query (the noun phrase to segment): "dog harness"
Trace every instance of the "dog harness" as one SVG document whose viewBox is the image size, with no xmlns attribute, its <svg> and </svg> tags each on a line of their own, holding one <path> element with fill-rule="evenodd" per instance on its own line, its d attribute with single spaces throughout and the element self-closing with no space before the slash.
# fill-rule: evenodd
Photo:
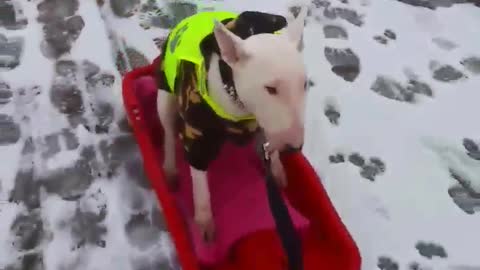
<svg viewBox="0 0 480 270">
<path fill-rule="evenodd" d="M 225 119 L 237 122 L 245 120 L 251 120 L 255 119 L 253 115 L 238 117 L 232 115 L 228 113 L 210 97 L 207 85 L 207 73 L 203 56 L 200 49 L 200 44 L 204 38 L 213 32 L 215 20 L 220 21 L 227 19 L 235 19 L 238 15 L 231 12 L 213 11 L 211 12 L 204 12 L 198 13 L 183 20 L 173 29 L 168 37 L 166 51 L 163 63 L 163 68 L 169 88 L 173 92 L 175 88 L 175 81 L 178 71 L 178 66 L 182 60 L 195 64 L 197 83 L 197 89 L 203 99 L 212 109 L 217 115 Z M 235 98 L 236 93 L 231 82 L 229 85 L 225 85 L 228 94 Z"/>
</svg>

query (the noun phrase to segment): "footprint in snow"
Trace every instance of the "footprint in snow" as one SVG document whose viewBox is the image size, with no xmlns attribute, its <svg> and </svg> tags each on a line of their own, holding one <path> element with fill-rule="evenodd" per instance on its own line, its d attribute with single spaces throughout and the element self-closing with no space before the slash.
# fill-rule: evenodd
<svg viewBox="0 0 480 270">
<path fill-rule="evenodd" d="M 134 48 L 126 46 L 125 52 L 118 50 L 116 53 L 116 62 L 115 62 L 117 69 L 121 75 L 124 75 L 131 69 L 144 66 L 150 64 L 148 60 L 145 55 Z M 166 38 L 164 39 L 160 38 L 156 38 L 154 41 L 160 51 Z M 130 67 L 127 66 L 127 60 L 130 65 Z"/>
<path fill-rule="evenodd" d="M 46 172 L 38 179 L 47 192 L 59 195 L 63 200 L 72 201 L 76 200 L 82 197 L 95 180 L 99 173 L 99 163 L 95 156 L 95 153 L 93 147 L 84 147 L 80 152 L 80 157 L 72 165 Z"/>
<path fill-rule="evenodd" d="M 96 120 L 94 125 L 90 124 L 90 126 L 93 126 L 93 131 L 98 134 L 108 133 L 111 125 L 114 119 L 114 110 L 113 106 L 109 103 L 103 102 L 97 102 L 95 103 L 90 103 L 91 109 L 96 119 L 94 120 Z"/>
<path fill-rule="evenodd" d="M 114 14 L 119 17 L 125 17 L 125 18 L 129 17 L 133 15 L 137 6 L 140 4 L 140 0 L 111 0 L 110 2 L 110 6 Z"/>
<path fill-rule="evenodd" d="M 432 76 L 435 80 L 443 82 L 451 82 L 459 80 L 463 78 L 466 78 L 466 75 L 454 67 L 450 65 L 446 64 L 440 64 L 439 62 L 435 61 L 431 61 L 430 64 L 430 69 L 432 73 Z"/>
<path fill-rule="evenodd" d="M 129 241 L 132 246 L 138 249 L 152 251 L 152 247 L 155 250 L 153 254 L 151 252 L 145 253 L 149 255 L 147 256 L 134 257 L 131 262 L 133 269 L 144 270 L 169 269 L 180 269 L 180 268 L 174 254 L 173 253 L 173 258 L 170 254 L 166 254 L 158 248 L 158 244 L 163 245 L 163 239 L 161 233 L 166 228 L 162 214 L 157 205 L 155 204 L 150 211 L 144 211 L 132 215 L 126 225 L 125 230 Z"/>
<path fill-rule="evenodd" d="M 34 159 L 35 145 L 32 138 L 30 137 L 25 140 L 22 152 L 22 156 L 19 162 L 20 168 L 16 174 L 14 183 L 15 183 L 14 187 L 11 191 L 9 197 L 9 202 L 20 204 L 22 204 L 29 210 L 36 209 L 40 207 L 40 191 L 41 183 L 36 180 L 34 172 Z"/>
<path fill-rule="evenodd" d="M 136 247 L 142 250 L 148 249 L 159 242 L 160 238 L 160 233 L 163 228 L 159 228 L 154 222 L 153 217 L 151 212 L 142 212 L 131 216 L 130 219 L 125 226 L 125 230 L 128 237 L 130 243 Z"/>
<path fill-rule="evenodd" d="M 106 226 L 102 222 L 105 216 L 99 216 L 91 212 L 83 212 L 77 209 L 72 220 L 68 222 L 71 226 L 71 231 L 74 243 L 75 246 L 71 249 L 78 249 L 83 247 L 87 245 L 92 245 L 100 247 L 105 248 L 107 243 L 104 239 L 104 237 L 108 231 Z"/>
<path fill-rule="evenodd" d="M 79 15 L 75 15 L 79 7 L 79 0 L 44 0 L 36 6 L 39 13 L 37 20 L 44 24 L 43 28 L 44 39 L 41 44 L 41 51 L 44 56 L 48 58 L 58 58 L 62 55 L 70 51 L 74 43 L 78 38 L 85 25 L 83 18 Z"/>
<path fill-rule="evenodd" d="M 88 61 L 78 62 L 70 60 L 57 61 L 55 69 L 56 73 L 50 92 L 50 100 L 55 108 L 61 113 L 66 116 L 72 128 L 76 128 L 80 124 L 84 126 L 88 131 L 96 133 L 108 133 L 114 118 L 114 110 L 111 104 L 113 98 L 108 95 L 116 78 L 111 74 L 101 71 L 97 65 Z M 81 89 L 78 85 L 85 85 L 87 89 Z M 85 83 L 79 83 L 82 79 Z"/>
<path fill-rule="evenodd" d="M 455 43 L 447 39 L 439 37 L 434 37 L 436 38 L 432 38 L 432 42 L 436 45 L 441 49 L 448 51 L 450 51 L 458 47 L 459 46 Z"/>
<path fill-rule="evenodd" d="M 167 2 L 165 7 L 158 7 L 154 2 L 148 2 L 142 5 L 139 16 L 140 20 L 140 24 L 144 29 L 148 29 L 152 27 L 160 28 L 165 29 L 170 29 L 176 25 L 185 18 L 197 13 L 198 7 L 196 4 L 182 1 L 175 1 L 171 2 Z"/>
<path fill-rule="evenodd" d="M 88 101 L 89 109 L 86 114 L 88 120 L 87 130 L 89 126 L 96 133 L 108 133 L 114 120 L 114 109 L 111 103 L 113 102 L 112 96 L 108 94 L 112 91 L 112 88 L 115 81 L 115 76 L 109 73 L 101 71 L 99 67 L 95 64 L 86 60 L 81 63 L 78 63 L 82 70 L 86 84 L 86 91 L 84 95 Z M 142 65 L 146 65 L 145 61 Z"/>
<path fill-rule="evenodd" d="M 360 72 L 360 60 L 358 56 L 349 48 L 345 49 L 338 49 L 330 47 L 325 47 L 324 52 L 325 57 L 332 67 L 331 69 L 337 76 L 342 77 L 345 81 L 352 82 L 357 78 Z"/>
<path fill-rule="evenodd" d="M 79 140 L 75 133 L 73 133 L 73 130 L 68 128 L 65 128 L 60 132 L 62 138 L 63 136 L 64 144 L 65 145 L 67 150 L 74 150 L 78 148 L 80 144 L 79 141 Z"/>
<path fill-rule="evenodd" d="M 153 27 L 157 28 L 166 29 L 170 29 L 174 27 L 173 19 L 167 13 L 164 9 L 157 8 L 155 9 L 142 12 L 139 16 L 140 22 L 140 26 L 146 30 L 147 30 Z"/>
<path fill-rule="evenodd" d="M 344 27 L 336 25 L 325 25 L 323 28 L 324 36 L 325 38 L 330 39 L 340 39 L 347 40 L 348 38 L 348 34 Z"/>
<path fill-rule="evenodd" d="M 418 95 L 423 95 L 431 97 L 433 96 L 433 90 L 428 84 L 417 79 L 410 79 L 406 85 L 405 85 L 390 77 L 382 75 L 379 75 L 373 83 L 370 89 L 374 92 L 386 98 L 398 101 L 411 103 L 415 103 Z"/>
<path fill-rule="evenodd" d="M 73 45 L 78 38 L 85 25 L 85 23 L 82 17 L 78 15 L 67 18 L 55 18 L 50 21 L 46 22 L 43 28 L 44 39 L 41 45 L 41 50 L 43 55 L 48 58 L 52 58 L 56 59 L 66 53 L 70 52 Z"/>
<path fill-rule="evenodd" d="M 475 75 L 480 75 L 480 57 L 474 56 L 470 57 L 468 57 L 463 59 L 460 63 L 470 72 Z"/>
<path fill-rule="evenodd" d="M 380 175 L 384 173 L 386 169 L 385 163 L 379 158 L 375 157 L 371 157 L 367 163 L 364 157 L 358 153 L 353 153 L 348 156 L 348 161 L 354 165 L 360 168 L 360 174 L 362 177 L 371 181 L 375 181 L 376 176 Z"/>
<path fill-rule="evenodd" d="M 386 29 L 384 32 L 384 36 L 386 36 L 388 38 L 392 40 L 396 40 L 397 38 L 397 36 L 394 31 L 390 29 Z"/>
<path fill-rule="evenodd" d="M 448 193 L 455 204 L 467 214 L 471 215 L 480 211 L 480 165 L 479 161 L 471 157 L 468 153 L 476 153 L 478 145 L 471 139 L 463 139 L 463 146 L 466 151 L 458 149 L 456 145 L 450 145 L 430 139 L 430 140 L 423 140 L 424 145 L 437 155 L 445 163 L 448 168 L 451 178 L 458 183 L 449 188 Z"/>
<path fill-rule="evenodd" d="M 18 168 L 15 178 L 15 184 L 9 195 L 9 202 L 20 204 L 21 203 L 29 210 L 40 208 L 40 183 L 35 178 L 35 155 L 38 150 L 37 141 L 32 135 L 32 122 L 31 117 L 37 114 L 37 104 L 35 99 L 40 89 L 36 87 L 17 89 L 14 96 L 15 114 L 18 119 L 20 119 L 19 123 L 14 125 L 18 126 L 18 137 L 21 131 L 23 139 L 23 145 L 21 153 L 21 157 L 18 163 L 19 170 Z M 4 134 L 2 131 L 0 134 Z"/>
<path fill-rule="evenodd" d="M 381 44 L 386 45 L 388 43 L 388 39 L 386 37 L 378 35 L 377 35 L 373 37 L 374 40 Z"/>
<path fill-rule="evenodd" d="M 329 119 L 330 123 L 336 126 L 338 126 L 339 122 L 340 114 L 333 106 L 327 106 L 324 113 L 327 118 Z"/>
<path fill-rule="evenodd" d="M 443 259 L 448 257 L 447 252 L 446 252 L 444 247 L 436 243 L 420 241 L 416 243 L 415 247 L 421 256 L 431 259 L 434 257 L 444 258 Z"/>
<path fill-rule="evenodd" d="M 16 67 L 20 65 L 21 61 L 21 57 L 24 50 L 25 42 L 23 37 L 19 37 L 11 36 L 13 37 L 8 37 L 0 33 L 0 69 L 9 70 L 15 69 Z"/>
<path fill-rule="evenodd" d="M 198 8 L 197 4 L 191 2 L 183 1 L 172 1 L 174 2 L 169 2 L 167 5 L 168 10 L 171 15 L 173 19 L 173 24 L 175 25 L 185 18 L 197 13 L 198 12 Z"/>
<path fill-rule="evenodd" d="M 21 1 L 17 0 L 8 0 L 0 2 L 0 27 L 3 27 L 8 30 L 16 30 L 23 29 L 28 25 L 28 20 L 24 14 Z"/>
<path fill-rule="evenodd" d="M 472 5 L 475 4 L 475 6 L 480 6 L 478 2 L 479 1 L 465 0 L 456 0 L 436 1 L 414 0 L 396 0 L 402 3 L 410 5 L 416 7 L 428 8 L 429 9 L 434 10 L 438 8 L 448 8 L 453 6 L 457 4 L 471 3 Z"/>
<path fill-rule="evenodd" d="M 141 160 L 138 148 L 136 143 L 132 135 L 123 135 L 115 137 L 113 140 L 103 140 L 99 143 L 98 147 L 100 151 L 101 156 L 107 170 L 109 175 L 115 175 L 117 171 L 127 165 L 127 172 L 130 176 L 134 176 L 135 181 L 142 182 L 146 180 L 141 180 L 135 177 L 142 177 L 142 174 L 137 172 L 137 173 L 132 172 L 138 164 L 135 160 Z M 143 185 L 147 185 L 145 182 Z"/>
<path fill-rule="evenodd" d="M 450 196 L 455 204 L 467 214 L 472 215 L 480 211 L 480 196 L 477 195 L 461 185 L 455 185 L 450 187 L 448 191 L 449 196 Z"/>
<path fill-rule="evenodd" d="M 466 151 L 467 151 L 467 155 L 473 159 L 476 160 L 480 161 L 480 147 L 478 143 L 473 140 L 469 138 L 464 138 L 463 141 L 463 145 Z"/>
<path fill-rule="evenodd" d="M 151 270 L 166 269 L 164 270 L 170 269 L 174 269 L 176 270 L 181 268 L 179 267 L 172 267 L 171 262 L 166 258 L 161 257 L 157 256 L 153 257 L 149 256 L 147 257 L 143 257 L 132 259 L 132 262 L 131 262 L 133 270 Z"/>
<path fill-rule="evenodd" d="M 12 91 L 9 84 L 3 81 L 0 81 L 0 106 L 3 105 L 10 103 L 12 99 L 13 95 Z"/>
<path fill-rule="evenodd" d="M 108 208 L 107 201 L 105 194 L 99 189 L 99 190 L 87 193 L 78 201 L 78 206 L 73 217 L 70 219 L 62 223 L 69 228 L 73 239 L 74 245 L 73 249 L 83 248 L 86 245 L 92 245 L 105 248 L 107 243 L 104 239 L 104 237 L 108 230 L 103 223 L 107 215 Z"/>
<path fill-rule="evenodd" d="M 42 141 L 42 147 L 44 150 L 41 154 L 43 159 L 48 159 L 55 155 L 61 151 L 60 141 L 59 134 L 52 134 L 45 136 Z"/>
<path fill-rule="evenodd" d="M 399 82 L 392 78 L 383 75 L 379 75 L 374 82 L 370 89 L 376 93 L 387 98 L 394 100 L 413 103 L 414 101 L 414 93 L 410 91 Z"/>
<path fill-rule="evenodd" d="M 383 35 L 377 35 L 372 38 L 379 43 L 384 45 L 388 44 L 389 40 L 396 40 L 396 35 L 392 30 L 388 29 L 386 29 Z"/>
<path fill-rule="evenodd" d="M 19 124 L 15 122 L 12 116 L 4 114 L 0 114 L 0 146 L 9 145 L 17 143 L 19 141 L 21 134 L 21 130 Z"/>
<path fill-rule="evenodd" d="M 44 254 L 40 252 L 37 252 L 33 253 L 29 253 L 25 254 L 18 258 L 16 263 L 9 265 L 4 269 L 6 270 L 45 270 L 46 268 L 44 262 L 43 255 Z"/>
<path fill-rule="evenodd" d="M 480 198 L 480 186 L 476 185 L 477 184 L 473 181 L 479 180 L 474 176 L 470 176 L 472 175 L 467 174 L 460 169 L 458 167 L 457 169 L 449 168 L 449 172 L 451 177 L 454 179 L 473 196 L 479 198 Z"/>
<path fill-rule="evenodd" d="M 326 103 L 324 111 L 324 114 L 329 120 L 332 125 L 338 126 L 339 122 L 339 119 L 341 115 L 339 111 L 338 106 L 335 101 L 336 100 L 329 99 Z"/>
<path fill-rule="evenodd" d="M 341 153 L 337 153 L 333 155 L 328 156 L 330 157 L 329 158 L 330 163 L 334 164 L 343 163 L 345 162 L 345 156 Z"/>
<path fill-rule="evenodd" d="M 417 262 L 410 262 L 412 263 L 408 264 L 408 270 L 433 270 L 433 268 L 420 264 Z"/>
<path fill-rule="evenodd" d="M 34 165 L 36 153 L 39 153 L 42 160 L 47 160 L 58 154 L 63 150 L 74 150 L 78 148 L 80 144 L 76 135 L 69 129 L 63 129 L 60 132 L 51 134 L 35 139 L 28 137 L 23 142 L 22 156 L 19 162 L 20 168 L 15 176 L 14 187 L 11 192 L 9 198 L 10 202 L 21 203 L 28 209 L 35 209 L 40 207 L 40 188 L 45 184 L 38 177 L 38 173 L 35 173 L 35 167 Z M 62 181 L 62 185 L 66 183 L 71 183 L 71 179 L 69 177 L 68 180 Z M 48 175 L 50 172 L 46 172 Z"/>
<path fill-rule="evenodd" d="M 312 4 L 316 7 L 314 8 L 325 8 L 330 6 L 331 4 L 329 0 L 312 0 Z"/>
<path fill-rule="evenodd" d="M 344 163 L 347 161 L 356 166 L 360 168 L 360 176 L 366 179 L 371 181 L 375 181 L 377 176 L 384 174 L 386 170 L 386 166 L 384 161 L 377 157 L 370 157 L 368 160 L 363 156 L 355 151 L 347 156 L 341 153 L 337 153 L 329 156 L 329 161 L 333 164 Z"/>
<path fill-rule="evenodd" d="M 151 187 L 150 182 L 145 174 L 145 172 L 143 168 L 143 162 L 141 157 L 138 151 L 131 157 L 135 157 L 128 160 L 127 160 L 124 166 L 128 176 L 128 179 L 135 182 L 138 185 L 146 189 L 150 189 Z"/>
<path fill-rule="evenodd" d="M 386 169 L 385 164 L 381 159 L 374 157 L 373 157 L 369 159 L 369 163 L 365 164 L 361 169 L 360 174 L 362 177 L 371 181 L 375 181 L 375 177 L 384 173 Z"/>
<path fill-rule="evenodd" d="M 430 97 L 433 97 L 433 91 L 431 87 L 426 83 L 418 80 L 419 79 L 410 79 L 406 88 L 407 90 L 412 92 L 416 94 L 417 95 L 422 95 Z"/>
<path fill-rule="evenodd" d="M 167 40 L 167 36 L 162 36 L 164 37 L 158 37 L 153 40 L 158 49 L 161 51 L 164 45 Z"/>
<path fill-rule="evenodd" d="M 25 213 L 21 213 L 17 215 L 10 227 L 11 236 L 13 237 L 12 246 L 16 248 L 19 251 L 28 251 L 32 250 L 36 248 L 45 240 L 47 233 L 44 229 L 44 224 L 40 214 L 39 209 Z"/>
<path fill-rule="evenodd" d="M 51 87 L 50 96 L 50 100 L 55 108 L 61 113 L 66 115 L 73 128 L 75 128 L 79 124 L 86 121 L 84 120 L 83 115 L 85 111 L 84 100 L 81 90 L 78 85 L 77 78 L 78 67 L 74 61 L 66 60 L 57 61 L 55 68 L 56 73 Z"/>
<path fill-rule="evenodd" d="M 323 15 L 327 18 L 332 20 L 338 18 L 345 20 L 354 25 L 360 27 L 364 24 L 364 16 L 359 14 L 354 10 L 349 8 L 339 7 L 332 7 L 331 5 L 327 5 L 324 9 Z"/>
<path fill-rule="evenodd" d="M 380 256 L 378 259 L 377 263 L 377 267 L 381 270 L 399 270 L 399 264 L 392 258 L 385 256 Z"/>
<path fill-rule="evenodd" d="M 55 18 L 65 18 L 73 16 L 77 11 L 79 7 L 79 0 L 44 0 L 37 5 L 37 9 L 39 13 L 37 20 L 40 22 L 45 23 Z"/>
<path fill-rule="evenodd" d="M 121 119 L 116 122 L 117 126 L 120 132 L 125 133 L 129 133 L 129 134 L 133 132 L 133 130 L 128 121 L 126 116 L 124 116 L 120 118 Z"/>
</svg>

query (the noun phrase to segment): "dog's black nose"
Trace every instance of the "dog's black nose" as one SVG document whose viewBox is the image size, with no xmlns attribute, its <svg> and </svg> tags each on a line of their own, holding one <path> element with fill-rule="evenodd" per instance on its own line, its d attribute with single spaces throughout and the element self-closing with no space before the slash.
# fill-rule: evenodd
<svg viewBox="0 0 480 270">
<path fill-rule="evenodd" d="M 294 147 L 288 144 L 287 144 L 284 150 L 280 151 L 284 153 L 289 153 L 298 152 L 302 150 L 303 146 L 303 144 L 298 147 Z"/>
</svg>

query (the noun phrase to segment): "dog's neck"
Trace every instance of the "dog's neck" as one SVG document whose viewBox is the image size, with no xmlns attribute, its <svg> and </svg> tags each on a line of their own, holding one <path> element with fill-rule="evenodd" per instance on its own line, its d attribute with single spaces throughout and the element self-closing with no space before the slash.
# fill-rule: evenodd
<svg viewBox="0 0 480 270">
<path fill-rule="evenodd" d="M 225 75 L 222 79 L 222 73 L 220 69 L 219 61 L 221 60 L 217 53 L 213 53 L 210 58 L 209 68 L 208 73 L 208 84 L 209 94 L 214 101 L 221 106 L 223 110 L 229 114 L 236 117 L 242 117 L 247 116 L 250 114 L 243 105 L 236 95 L 233 78 L 224 78 L 231 75 Z"/>
</svg>

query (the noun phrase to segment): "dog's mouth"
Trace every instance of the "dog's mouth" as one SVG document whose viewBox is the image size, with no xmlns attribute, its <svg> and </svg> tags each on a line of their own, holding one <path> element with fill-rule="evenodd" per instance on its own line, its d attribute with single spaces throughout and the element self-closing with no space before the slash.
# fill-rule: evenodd
<svg viewBox="0 0 480 270">
<path fill-rule="evenodd" d="M 281 148 L 276 147 L 271 143 L 267 140 L 263 133 L 259 132 L 261 133 L 258 140 L 256 145 L 257 145 L 256 149 L 259 156 L 265 160 L 268 160 L 275 151 L 278 151 L 280 155 L 289 154 L 299 152 L 301 152 L 303 147 L 303 143 L 299 146 L 295 147 L 289 144 L 286 144 L 285 147 Z"/>
<path fill-rule="evenodd" d="M 303 143 L 299 146 L 295 147 L 288 144 L 286 146 L 283 150 L 279 151 L 282 153 L 286 153 L 301 152 L 303 148 Z"/>
<path fill-rule="evenodd" d="M 292 128 L 281 132 L 270 134 L 267 131 L 265 134 L 265 142 L 268 142 L 270 151 L 293 152 L 297 151 L 302 150 L 303 146 L 303 131 L 296 128 Z"/>
</svg>

